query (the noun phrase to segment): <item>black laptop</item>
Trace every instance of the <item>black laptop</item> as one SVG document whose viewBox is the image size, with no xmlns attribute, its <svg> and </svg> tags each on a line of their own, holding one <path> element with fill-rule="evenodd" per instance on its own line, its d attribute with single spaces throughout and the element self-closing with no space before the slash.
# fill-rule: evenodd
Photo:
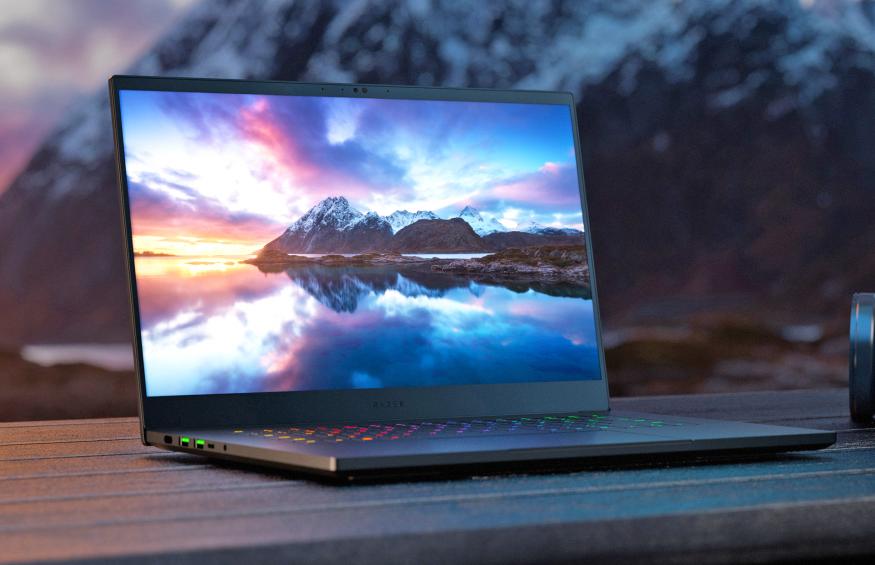
<svg viewBox="0 0 875 565">
<path fill-rule="evenodd" d="M 129 278 L 143 442 L 165 449 L 343 477 L 534 461 L 571 462 L 614 456 L 745 450 L 793 450 L 823 448 L 835 442 L 833 432 L 611 411 L 574 102 L 569 93 L 158 78 L 119 76 L 109 79 Z"/>
</svg>

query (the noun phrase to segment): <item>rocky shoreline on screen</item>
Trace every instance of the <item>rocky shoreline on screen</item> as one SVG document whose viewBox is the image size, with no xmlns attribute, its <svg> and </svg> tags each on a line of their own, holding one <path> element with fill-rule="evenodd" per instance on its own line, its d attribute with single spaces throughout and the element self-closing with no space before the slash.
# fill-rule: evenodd
<svg viewBox="0 0 875 565">
<path fill-rule="evenodd" d="M 373 212 L 363 213 L 352 207 L 346 198 L 337 196 L 324 199 L 313 207 L 279 236 L 265 245 L 256 256 L 242 262 L 254 265 L 264 272 L 280 272 L 292 268 L 314 266 L 357 267 L 390 266 L 400 270 L 464 276 L 470 279 L 510 282 L 534 281 L 590 287 L 584 232 L 569 228 L 547 227 L 532 223 L 520 228 L 527 231 L 508 230 L 492 218 L 486 219 L 474 208 L 466 206 L 458 216 L 443 220 L 430 211 L 398 211 L 384 218 Z M 476 258 L 430 258 L 428 254 L 486 254 Z"/>
<path fill-rule="evenodd" d="M 433 272 L 481 278 L 485 276 L 498 279 L 528 279 L 567 283 L 589 287 L 590 282 L 585 245 L 546 245 L 517 248 L 510 248 L 477 258 L 457 259 L 409 256 L 394 252 L 374 252 L 351 255 L 328 254 L 318 257 L 312 257 L 290 254 L 275 250 L 263 250 L 258 256 L 241 261 L 256 266 L 264 272 L 280 272 L 293 267 L 320 266 L 353 267 L 360 266 L 392 266 L 398 268 L 414 268 Z"/>
<path fill-rule="evenodd" d="M 316 257 L 311 257 L 286 253 L 275 249 L 264 249 L 255 257 L 240 262 L 263 267 L 278 266 L 282 268 L 311 265 L 334 266 L 390 265 L 404 265 L 429 263 L 438 260 L 433 258 L 426 258 L 401 255 L 397 252 L 371 252 L 352 255 L 328 254 Z"/>
<path fill-rule="evenodd" d="M 524 276 L 550 280 L 584 284 L 589 287 L 590 279 L 587 266 L 585 245 L 545 245 L 516 248 L 509 248 L 480 258 L 440 260 L 430 268 L 434 271 L 471 275 L 470 274 L 502 276 Z"/>
<path fill-rule="evenodd" d="M 176 257 L 176 255 L 160 252 L 156 252 L 148 250 L 143 251 L 135 251 L 134 254 L 135 257 L 142 257 L 146 258 L 159 257 Z"/>
</svg>

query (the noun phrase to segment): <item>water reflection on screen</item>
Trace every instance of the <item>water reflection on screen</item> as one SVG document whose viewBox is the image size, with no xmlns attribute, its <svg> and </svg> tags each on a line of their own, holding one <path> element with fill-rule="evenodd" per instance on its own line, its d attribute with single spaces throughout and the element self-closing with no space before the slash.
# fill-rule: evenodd
<svg viewBox="0 0 875 565">
<path fill-rule="evenodd" d="M 250 265 L 212 258 L 138 258 L 136 263 L 140 296 L 143 349 L 150 396 L 166 395 L 521 382 L 598 378 L 592 304 L 574 285 L 557 285 L 536 290 L 529 285 L 510 287 L 426 273 L 403 273 L 391 267 L 319 267 L 291 268 L 279 273 L 263 273 Z"/>
</svg>

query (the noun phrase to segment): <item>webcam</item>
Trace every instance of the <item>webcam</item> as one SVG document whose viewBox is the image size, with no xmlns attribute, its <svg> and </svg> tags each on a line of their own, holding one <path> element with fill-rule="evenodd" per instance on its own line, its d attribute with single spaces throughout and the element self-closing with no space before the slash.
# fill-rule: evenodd
<svg viewBox="0 0 875 565">
<path fill-rule="evenodd" d="M 875 293 L 855 293 L 853 297 L 850 317 L 849 380 L 849 389 L 850 411 L 852 419 L 857 422 L 871 422 L 875 408 L 875 348 Z"/>
</svg>

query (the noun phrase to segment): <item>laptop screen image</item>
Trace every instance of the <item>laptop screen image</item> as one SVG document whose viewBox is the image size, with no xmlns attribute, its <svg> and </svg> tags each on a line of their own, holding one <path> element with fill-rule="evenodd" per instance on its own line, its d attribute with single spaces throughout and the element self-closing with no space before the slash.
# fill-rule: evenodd
<svg viewBox="0 0 875 565">
<path fill-rule="evenodd" d="M 597 380 L 601 374 L 570 109 L 566 105 L 125 90 L 119 96 L 146 395 L 163 396 Z"/>
</svg>

